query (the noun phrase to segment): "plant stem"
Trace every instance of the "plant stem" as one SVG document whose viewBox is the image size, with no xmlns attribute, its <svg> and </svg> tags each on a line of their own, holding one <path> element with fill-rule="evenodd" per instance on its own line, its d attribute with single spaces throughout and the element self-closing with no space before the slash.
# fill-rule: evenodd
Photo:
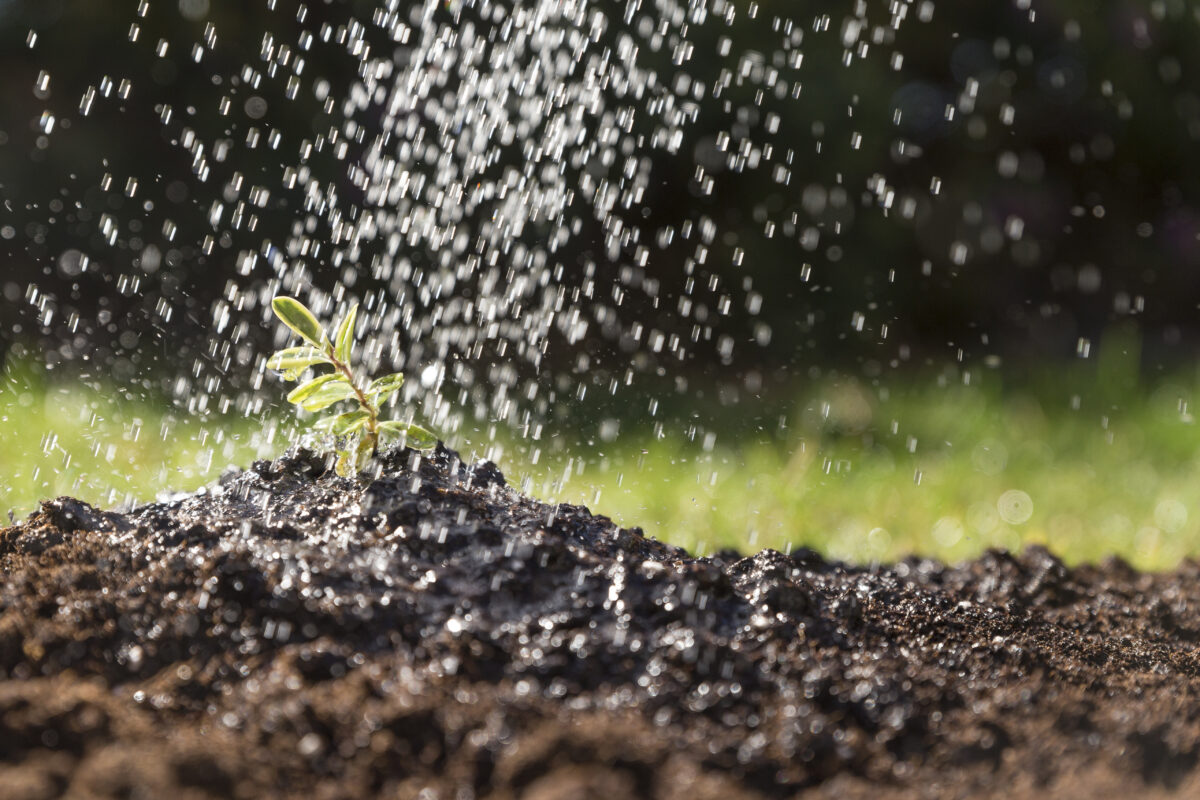
<svg viewBox="0 0 1200 800">
<path fill-rule="evenodd" d="M 378 454 L 378 408 L 370 402 L 366 394 L 358 385 L 349 365 L 337 358 L 332 345 L 328 345 L 326 354 L 333 366 L 344 375 L 347 381 L 355 393 L 358 402 L 361 408 L 368 413 L 367 428 L 367 440 L 370 444 L 373 456 Z"/>
</svg>

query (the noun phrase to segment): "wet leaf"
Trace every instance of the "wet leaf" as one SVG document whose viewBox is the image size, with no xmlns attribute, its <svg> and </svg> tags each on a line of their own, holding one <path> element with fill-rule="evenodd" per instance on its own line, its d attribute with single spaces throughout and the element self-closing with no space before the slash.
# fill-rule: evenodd
<svg viewBox="0 0 1200 800">
<path fill-rule="evenodd" d="M 323 418 L 314 423 L 313 428 L 337 436 L 347 435 L 361 429 L 368 422 L 369 414 L 365 411 L 359 410 L 341 414 L 336 416 Z"/>
<path fill-rule="evenodd" d="M 310 310 L 294 298 L 283 296 L 275 298 L 272 302 L 272 309 L 282 322 L 314 346 L 323 349 L 327 343 L 326 333 Z"/>
<path fill-rule="evenodd" d="M 317 377 L 301 385 L 289 393 L 286 399 L 293 404 L 301 404 L 325 386 L 335 382 L 340 382 L 350 388 L 344 376 L 335 373 Z"/>
<path fill-rule="evenodd" d="M 419 426 L 394 420 L 379 422 L 379 429 L 381 437 L 385 440 L 403 440 L 407 446 L 417 449 L 427 449 L 435 447 L 438 441 L 437 436 L 431 432 Z"/>
<path fill-rule="evenodd" d="M 374 442 L 366 438 L 362 438 L 358 443 L 356 447 L 355 460 L 355 468 L 358 472 L 365 467 L 375 448 Z"/>
<path fill-rule="evenodd" d="M 336 358 L 348 365 L 351 361 L 355 326 L 358 308 L 358 304 L 355 304 L 339 324 L 335 334 Z"/>
<path fill-rule="evenodd" d="M 352 473 L 350 467 L 350 452 L 346 450 L 337 450 L 337 456 L 338 456 L 335 469 L 338 475 L 342 477 L 350 477 Z"/>
<path fill-rule="evenodd" d="M 338 402 L 345 400 L 356 399 L 355 391 L 344 378 L 340 378 L 325 383 L 309 396 L 298 403 L 304 409 L 311 412 L 320 411 Z"/>
<path fill-rule="evenodd" d="M 271 369 L 285 371 L 284 379 L 295 380 L 303 370 L 309 367 L 329 362 L 328 359 L 319 351 L 314 348 L 302 346 L 284 349 L 273 354 L 268 361 L 266 366 Z"/>
<path fill-rule="evenodd" d="M 394 373 L 374 380 L 368 387 L 367 392 L 368 398 L 377 406 L 381 406 L 393 394 L 400 389 L 404 381 L 404 376 L 400 373 Z"/>
</svg>

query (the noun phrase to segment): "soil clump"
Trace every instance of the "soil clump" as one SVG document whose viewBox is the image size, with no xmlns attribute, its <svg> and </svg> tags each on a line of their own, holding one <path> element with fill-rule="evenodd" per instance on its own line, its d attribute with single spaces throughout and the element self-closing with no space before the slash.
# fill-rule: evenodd
<svg viewBox="0 0 1200 800">
<path fill-rule="evenodd" d="M 63 497 L 0 534 L 0 795 L 10 800 L 59 797 L 134 798 L 645 798 L 1168 796 L 1200 793 L 1200 567 L 1189 561 L 1170 574 L 1140 574 L 1119 561 L 1071 569 L 1036 547 L 1017 557 L 996 551 L 957 567 L 916 559 L 870 569 L 833 563 L 810 551 L 695 557 L 576 506 L 543 504 L 513 491 L 493 464 L 470 465 L 440 446 L 433 454 L 400 449 L 384 454 L 374 477 L 338 478 L 323 457 L 301 449 L 234 473 L 196 494 L 115 514 Z"/>
</svg>

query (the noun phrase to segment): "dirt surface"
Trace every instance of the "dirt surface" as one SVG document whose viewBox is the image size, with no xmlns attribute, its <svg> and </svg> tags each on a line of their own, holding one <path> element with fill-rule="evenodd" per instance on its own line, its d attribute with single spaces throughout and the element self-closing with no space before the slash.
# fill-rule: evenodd
<svg viewBox="0 0 1200 800">
<path fill-rule="evenodd" d="M 1119 562 L 1069 570 L 1042 549 L 1016 557 L 997 552 L 956 568 L 918 559 L 876 569 L 849 568 L 807 552 L 697 558 L 574 506 L 547 506 L 517 494 L 490 463 L 468 468 L 449 450 L 390 453 L 376 479 L 339 479 L 313 454 L 301 450 L 229 475 L 206 492 L 116 515 L 62 497 L 0 535 L 0 795 L 9 800 L 63 796 L 110 798 L 629 798 L 1162 796 L 1200 793 L 1200 609 L 1200 568 L 1191 562 L 1170 575 L 1140 575 Z"/>
</svg>

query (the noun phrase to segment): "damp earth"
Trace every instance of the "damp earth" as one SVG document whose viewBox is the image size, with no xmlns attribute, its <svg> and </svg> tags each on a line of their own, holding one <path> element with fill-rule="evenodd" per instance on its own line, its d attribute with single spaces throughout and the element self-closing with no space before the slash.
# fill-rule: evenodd
<svg viewBox="0 0 1200 800">
<path fill-rule="evenodd" d="M 890 566 L 857 567 L 829 561 L 810 551 L 693 556 L 577 506 L 540 503 L 513 490 L 493 464 L 471 465 L 443 446 L 431 453 L 394 449 L 358 479 L 337 477 L 323 456 L 301 449 L 226 475 L 206 490 L 117 514 L 63 496 L 0 534 L 0 784 L 9 800 L 58 797 L 415 797 L 430 798 L 687 797 L 1156 796 L 1197 792 L 1200 727 L 1193 698 L 1200 689 L 1200 565 L 1189 561 L 1170 574 L 1142 574 L 1117 561 L 1070 568 L 1042 549 L 992 553 L 955 567 L 913 558 Z"/>
</svg>

